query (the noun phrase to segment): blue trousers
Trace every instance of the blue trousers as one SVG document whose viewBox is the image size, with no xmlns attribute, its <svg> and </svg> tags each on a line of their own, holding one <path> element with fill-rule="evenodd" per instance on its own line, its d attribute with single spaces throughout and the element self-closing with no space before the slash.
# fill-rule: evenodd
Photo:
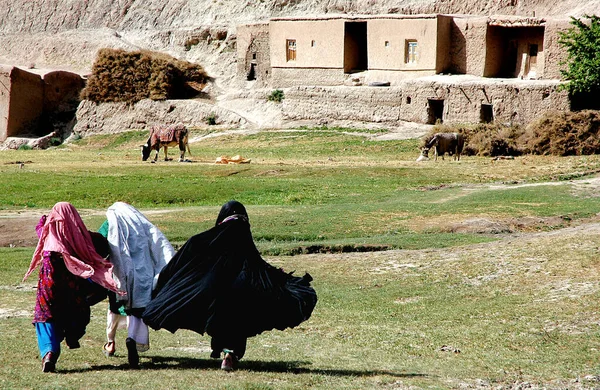
<svg viewBox="0 0 600 390">
<path fill-rule="evenodd" d="M 40 356 L 42 358 L 49 352 L 53 352 L 57 360 L 60 353 L 60 344 L 62 340 L 62 336 L 58 336 L 63 332 L 57 332 L 53 323 L 49 322 L 38 322 L 34 324 L 35 326 Z"/>
</svg>

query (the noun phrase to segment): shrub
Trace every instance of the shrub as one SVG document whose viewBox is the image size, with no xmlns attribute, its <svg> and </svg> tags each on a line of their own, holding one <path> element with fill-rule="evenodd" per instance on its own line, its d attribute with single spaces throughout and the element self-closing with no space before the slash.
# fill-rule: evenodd
<svg viewBox="0 0 600 390">
<path fill-rule="evenodd" d="M 165 54 L 146 51 L 129 52 L 118 49 L 105 49 L 99 51 L 86 86 L 82 92 L 82 99 L 98 102 L 125 102 L 132 103 L 148 98 L 155 100 L 161 100 L 173 98 L 187 98 L 197 95 L 206 84 L 208 77 L 205 71 L 200 65 L 178 60 Z"/>
<path fill-rule="evenodd" d="M 561 70 L 561 74 L 568 80 L 566 87 L 571 94 L 582 93 L 600 93 L 600 73 L 598 70 L 600 67 L 600 16 L 592 15 L 584 15 L 589 22 L 571 17 L 571 24 L 574 26 L 563 32 L 559 32 L 559 42 L 566 50 L 568 54 L 567 69 Z"/>
<path fill-rule="evenodd" d="M 284 92 L 280 89 L 275 89 L 277 90 L 273 90 L 268 96 L 267 99 L 268 101 L 272 101 L 278 103 L 282 102 L 282 101 L 284 98 Z"/>
<path fill-rule="evenodd" d="M 209 115 L 205 117 L 205 121 L 207 125 L 216 125 L 217 123 L 217 117 L 215 113 L 210 113 Z"/>
</svg>

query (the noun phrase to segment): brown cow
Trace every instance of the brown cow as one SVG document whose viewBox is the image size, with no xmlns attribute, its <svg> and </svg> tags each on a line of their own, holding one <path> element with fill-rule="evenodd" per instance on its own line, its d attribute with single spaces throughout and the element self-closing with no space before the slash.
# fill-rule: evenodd
<svg viewBox="0 0 600 390">
<path fill-rule="evenodd" d="M 164 147 L 165 161 L 168 161 L 168 147 L 179 146 L 180 154 L 179 162 L 183 162 L 186 150 L 186 148 L 190 156 L 191 154 L 188 142 L 188 129 L 182 124 L 175 125 L 159 125 L 151 127 L 149 139 L 145 145 L 141 145 L 142 151 L 142 160 L 145 161 L 149 158 L 152 150 L 156 150 L 156 154 L 154 160 L 151 162 L 156 162 L 160 149 Z"/>
<path fill-rule="evenodd" d="M 464 146 L 464 136 L 460 133 L 436 133 L 422 150 L 423 159 L 428 158 L 428 152 L 433 147 L 434 148 L 435 162 L 439 154 L 444 160 L 444 154 L 447 153 L 454 156 L 454 160 L 460 160 L 460 156 L 462 153 Z"/>
</svg>

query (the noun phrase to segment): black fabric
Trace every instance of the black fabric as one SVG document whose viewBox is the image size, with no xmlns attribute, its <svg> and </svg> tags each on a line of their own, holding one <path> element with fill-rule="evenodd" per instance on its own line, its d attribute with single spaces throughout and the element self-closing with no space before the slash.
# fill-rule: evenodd
<svg viewBox="0 0 600 390">
<path fill-rule="evenodd" d="M 246 210 L 244 206 L 239 201 L 231 200 L 224 204 L 221 209 L 219 213 L 216 222 L 216 226 L 223 222 L 223 220 L 229 216 L 240 215 L 248 219 L 248 215 Z"/>
<path fill-rule="evenodd" d="M 109 291 L 98 284 L 91 281 L 91 279 L 87 279 L 87 282 L 82 284 L 82 288 L 86 296 L 87 301 L 90 306 L 92 306 L 102 301 L 107 298 Z M 107 239 L 99 233 L 91 231 L 89 231 L 95 249 L 98 254 L 104 258 L 108 257 L 110 253 L 109 245 Z"/>
<path fill-rule="evenodd" d="M 228 202 L 221 211 L 217 223 L 234 214 L 231 219 L 189 239 L 161 272 L 151 301 L 143 315 L 144 322 L 154 329 L 163 328 L 173 332 L 179 329 L 188 329 L 202 334 L 206 333 L 221 340 L 251 337 L 267 330 L 294 327 L 309 318 L 317 302 L 316 291 L 310 286 L 311 276 L 297 277 L 272 266 L 263 260 L 254 244 L 245 210 L 240 208 L 239 202 Z"/>
</svg>

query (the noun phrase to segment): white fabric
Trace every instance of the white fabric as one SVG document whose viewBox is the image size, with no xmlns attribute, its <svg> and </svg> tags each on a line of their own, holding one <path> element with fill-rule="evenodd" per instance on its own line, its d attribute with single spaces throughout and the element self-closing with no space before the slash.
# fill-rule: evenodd
<svg viewBox="0 0 600 390">
<path fill-rule="evenodd" d="M 111 261 L 114 265 L 114 274 L 120 284 L 120 288 L 126 291 L 127 295 L 116 298 L 125 301 L 125 309 L 145 308 L 150 301 L 152 290 L 163 267 L 168 263 L 175 253 L 173 248 L 165 236 L 141 213 L 131 205 L 121 202 L 116 202 L 107 210 L 108 228 L 108 234 L 107 238 L 111 249 Z"/>
<path fill-rule="evenodd" d="M 117 329 L 123 329 L 128 327 L 128 316 L 123 316 L 119 314 L 114 313 L 108 310 L 107 317 L 107 325 L 106 329 L 107 335 L 107 342 L 115 342 L 115 338 Z"/>
<path fill-rule="evenodd" d="M 128 316 L 129 323 L 128 326 L 128 337 L 129 337 L 136 341 L 136 348 L 138 352 L 146 352 L 149 348 L 149 331 L 148 326 L 144 323 L 142 319 L 134 316 Z"/>
</svg>

